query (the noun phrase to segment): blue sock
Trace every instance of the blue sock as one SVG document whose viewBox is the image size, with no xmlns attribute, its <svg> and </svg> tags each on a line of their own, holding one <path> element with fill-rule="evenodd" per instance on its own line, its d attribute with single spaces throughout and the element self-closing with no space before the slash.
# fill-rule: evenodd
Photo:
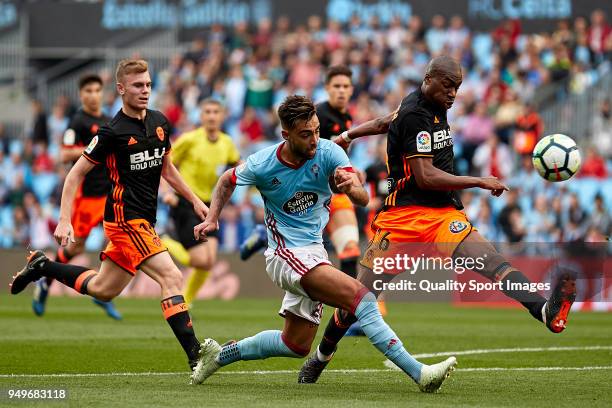
<svg viewBox="0 0 612 408">
<path fill-rule="evenodd" d="M 288 348 L 281 338 L 281 331 L 275 330 L 269 330 L 258 333 L 254 336 L 243 339 L 230 345 L 224 347 L 217 358 L 217 362 L 222 366 L 224 366 L 240 360 L 252 360 L 265 359 L 269 357 L 303 357 Z"/>
<path fill-rule="evenodd" d="M 405 372 L 416 382 L 420 381 L 420 377 L 422 364 L 412 357 L 404 347 L 401 341 L 394 332 L 385 322 L 380 314 L 375 296 L 369 291 L 362 299 L 358 305 L 354 314 L 358 319 L 364 332 L 372 344 L 388 358 Z"/>
</svg>

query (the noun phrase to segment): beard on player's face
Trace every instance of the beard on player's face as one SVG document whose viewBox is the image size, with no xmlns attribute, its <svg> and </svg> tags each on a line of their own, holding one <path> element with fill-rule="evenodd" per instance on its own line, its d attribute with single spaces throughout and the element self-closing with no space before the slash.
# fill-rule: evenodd
<svg viewBox="0 0 612 408">
<path fill-rule="evenodd" d="M 293 155 L 298 158 L 306 160 L 312 159 L 316 153 L 316 148 L 318 144 L 318 137 L 315 143 L 313 143 L 312 137 L 305 139 L 299 135 L 293 135 L 288 137 L 287 141 L 290 149 Z"/>
</svg>

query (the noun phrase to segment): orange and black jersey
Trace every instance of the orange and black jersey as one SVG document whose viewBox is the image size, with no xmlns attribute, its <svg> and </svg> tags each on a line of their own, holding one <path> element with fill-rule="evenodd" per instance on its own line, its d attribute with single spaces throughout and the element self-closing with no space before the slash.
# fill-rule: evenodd
<svg viewBox="0 0 612 408">
<path fill-rule="evenodd" d="M 316 105 L 316 113 L 320 123 L 320 137 L 326 139 L 331 139 L 332 136 L 336 136 L 349 129 L 352 125 L 352 116 L 347 112 L 343 113 L 335 109 L 327 101 Z"/>
<path fill-rule="evenodd" d="M 144 219 L 154 225 L 156 221 L 157 198 L 164 156 L 170 153 L 169 124 L 163 113 L 147 109 L 144 121 L 127 116 L 121 109 L 107 125 L 101 127 L 82 155 L 95 164 L 105 163 L 113 186 L 107 197 L 104 220 L 108 222 L 123 222 L 136 219 Z"/>
<path fill-rule="evenodd" d="M 447 121 L 446 110 L 438 108 L 426 100 L 419 88 L 403 99 L 399 109 L 391 123 L 388 134 L 388 143 L 387 148 L 389 176 L 388 184 L 390 193 L 385 200 L 385 207 L 405 206 L 412 205 L 430 207 L 442 207 L 453 206 L 459 209 L 464 208 L 456 191 L 423 190 L 419 188 L 415 180 L 411 175 L 409 159 L 415 157 L 428 157 L 433 159 L 433 164 L 436 168 L 454 175 L 454 166 L 453 141 Z"/>
<path fill-rule="evenodd" d="M 71 120 L 68 128 L 65 132 L 63 138 L 63 146 L 69 148 L 82 148 L 89 145 L 94 136 L 97 134 L 99 128 L 110 120 L 110 117 L 103 115 L 98 117 L 91 115 L 80 109 L 75 114 Z M 81 186 L 80 195 L 86 197 L 100 197 L 108 195 L 111 185 L 104 165 L 98 165 L 87 174 Z"/>
</svg>

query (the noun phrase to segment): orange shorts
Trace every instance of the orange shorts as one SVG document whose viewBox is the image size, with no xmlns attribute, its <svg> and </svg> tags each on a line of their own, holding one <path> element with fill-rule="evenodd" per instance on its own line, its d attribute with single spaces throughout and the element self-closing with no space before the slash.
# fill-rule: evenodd
<svg viewBox="0 0 612 408">
<path fill-rule="evenodd" d="M 335 212 L 339 210 L 354 210 L 354 207 L 348 196 L 345 194 L 333 194 L 331 198 L 330 209 L 330 217 L 332 217 Z"/>
<path fill-rule="evenodd" d="M 94 227 L 95 227 L 103 221 L 106 200 L 106 196 L 98 197 L 86 197 L 80 196 L 75 199 L 71 220 L 73 226 L 75 237 L 82 238 L 86 238 Z"/>
<path fill-rule="evenodd" d="M 117 223 L 105 221 L 103 224 L 105 233 L 109 240 L 107 246 L 100 256 L 101 260 L 109 259 L 133 275 L 135 275 L 137 270 L 144 261 L 154 255 L 167 250 L 151 224 L 147 221 L 143 219 L 136 219 L 125 222 Z"/>
<path fill-rule="evenodd" d="M 425 253 L 431 256 L 452 256 L 456 248 L 474 228 L 464 213 L 452 207 L 438 208 L 415 206 L 407 206 L 403 207 L 393 207 L 379 213 L 372 223 L 373 237 L 360 263 L 371 270 L 373 259 L 377 257 L 392 257 L 399 253 L 412 252 Z"/>
</svg>

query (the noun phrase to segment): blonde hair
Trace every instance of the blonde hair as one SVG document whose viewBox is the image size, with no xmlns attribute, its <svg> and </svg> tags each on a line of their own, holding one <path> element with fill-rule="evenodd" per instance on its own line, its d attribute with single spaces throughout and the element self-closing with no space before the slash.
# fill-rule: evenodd
<svg viewBox="0 0 612 408">
<path fill-rule="evenodd" d="M 145 60 L 139 59 L 124 59 L 119 62 L 117 66 L 116 73 L 116 81 L 121 82 L 125 75 L 137 73 L 143 73 L 148 71 L 148 64 Z"/>
</svg>

